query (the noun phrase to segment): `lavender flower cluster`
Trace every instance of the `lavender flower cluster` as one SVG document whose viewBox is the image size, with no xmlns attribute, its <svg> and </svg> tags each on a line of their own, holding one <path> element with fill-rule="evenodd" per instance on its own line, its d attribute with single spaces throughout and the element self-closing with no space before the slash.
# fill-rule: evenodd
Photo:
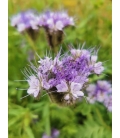
<svg viewBox="0 0 120 138">
<path fill-rule="evenodd" d="M 44 28 L 45 30 L 49 45 L 52 47 L 56 46 L 62 42 L 63 36 L 63 29 L 68 26 L 72 26 L 74 25 L 74 21 L 73 17 L 68 16 L 67 12 L 63 11 L 55 12 L 50 11 L 46 11 L 40 14 L 38 12 L 36 15 L 36 12 L 32 10 L 27 10 L 29 11 L 22 12 L 17 14 L 12 17 L 11 18 L 11 24 L 12 26 L 17 28 L 18 31 L 22 33 L 23 32 L 27 32 L 32 39 L 35 40 L 35 38 L 37 38 L 40 27 Z"/>
<path fill-rule="evenodd" d="M 94 103 L 98 101 L 99 102 L 103 103 L 104 105 L 108 110 L 108 111 L 112 111 L 112 91 L 111 84 L 108 82 L 104 80 L 101 81 L 100 79 L 98 82 L 97 80 L 97 84 L 90 84 L 87 88 L 88 96 L 87 100 L 91 103 L 93 104 Z"/>
<path fill-rule="evenodd" d="M 54 59 L 51 58 L 53 57 L 47 57 L 47 56 L 43 59 L 40 58 L 39 62 L 38 60 L 39 65 L 40 66 L 36 67 L 31 63 L 31 69 L 32 69 L 34 73 L 30 73 L 32 72 L 27 70 L 24 72 L 27 81 L 29 85 L 29 90 L 28 88 L 27 92 L 29 95 L 33 95 L 35 98 L 39 96 L 42 90 L 46 90 L 47 94 L 49 94 L 49 95 L 51 99 L 59 104 L 63 103 L 66 104 L 72 104 L 76 101 L 81 97 L 85 97 L 84 94 L 84 90 L 89 80 L 89 76 L 92 74 L 96 74 L 98 75 L 102 73 L 104 69 L 103 65 L 102 67 L 102 62 L 97 62 L 97 52 L 93 49 L 88 50 L 84 49 L 78 49 L 70 48 L 68 53 L 61 56 L 60 51 Z"/>
<path fill-rule="evenodd" d="M 62 32 L 63 28 L 64 28 L 70 25 L 74 25 L 74 21 L 73 17 L 69 17 L 67 13 L 68 12 L 63 11 L 55 12 L 50 11 L 46 11 L 41 14 L 35 14 L 37 13 L 33 10 L 30 10 L 26 11 L 19 13 L 18 14 L 13 16 L 12 18 L 11 16 L 11 25 L 18 28 L 16 29 L 20 32 L 21 32 L 29 28 L 32 28 L 33 30 L 40 29 L 37 27 L 44 27 L 50 29 L 50 31 L 56 31 L 61 30 Z"/>
</svg>

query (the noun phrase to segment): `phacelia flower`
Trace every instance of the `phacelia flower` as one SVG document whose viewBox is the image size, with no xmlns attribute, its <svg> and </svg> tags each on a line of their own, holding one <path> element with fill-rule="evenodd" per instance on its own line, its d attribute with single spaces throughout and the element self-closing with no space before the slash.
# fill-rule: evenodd
<svg viewBox="0 0 120 138">
<path fill-rule="evenodd" d="M 67 12 L 62 11 L 58 12 L 47 11 L 43 13 L 39 16 L 39 25 L 45 27 L 45 28 L 50 30 L 50 32 L 56 31 L 60 30 L 58 31 L 62 31 L 63 29 L 64 28 L 71 25 L 74 25 L 74 21 L 73 17 L 69 17 L 69 14 L 68 16 Z"/>
<path fill-rule="evenodd" d="M 81 98 L 85 97 L 84 93 L 87 83 L 89 83 L 89 76 L 92 74 L 98 74 L 98 72 L 94 72 L 94 65 L 100 62 L 96 63 L 97 59 L 97 55 L 94 55 L 94 51 L 90 50 L 82 49 L 74 49 L 70 48 L 70 52 L 61 56 L 60 55 L 60 51 L 58 54 L 54 59 L 51 57 L 46 56 L 44 59 L 39 58 L 41 59 L 38 62 L 38 67 L 35 67 L 31 62 L 31 66 L 30 66 L 34 73 L 35 77 L 30 77 L 33 76 L 29 73 L 27 74 L 28 82 L 30 86 L 28 93 L 33 95 L 35 98 L 37 97 L 39 92 L 45 89 L 47 93 L 50 97 L 52 101 L 57 103 L 61 105 L 74 103 L 80 98 Z M 99 82 L 98 82 L 101 87 L 103 84 Z M 104 90 L 107 89 L 108 91 L 108 89 L 105 85 Z M 98 99 L 102 101 L 102 96 Z M 99 72 L 102 73 L 102 72 L 103 71 Z"/>
<path fill-rule="evenodd" d="M 13 16 L 12 18 L 11 16 L 11 25 L 18 28 L 16 29 L 20 32 L 21 32 L 27 29 L 31 28 L 32 29 L 36 29 L 34 30 L 38 29 L 38 19 L 34 12 L 31 10 L 29 10 L 24 12 L 18 13 L 18 14 Z"/>
<path fill-rule="evenodd" d="M 18 32 L 22 33 L 23 32 L 27 32 L 34 40 L 35 35 L 37 34 L 39 29 L 38 24 L 38 18 L 36 14 L 35 15 L 35 11 L 31 10 L 26 11 L 22 12 L 21 12 L 11 17 L 11 26 L 16 27 L 18 31 Z"/>
<path fill-rule="evenodd" d="M 112 110 L 112 93 L 111 84 L 108 82 L 104 80 L 102 81 L 98 80 L 96 86 L 95 84 L 91 84 L 87 87 L 86 91 L 87 89 L 88 94 L 88 98 L 87 98 L 89 102 L 93 104 L 93 103 L 97 102 L 101 102 L 102 103 L 107 107 L 109 111 Z"/>
<path fill-rule="evenodd" d="M 62 11 L 55 12 L 49 11 L 47 11 L 39 15 L 39 26 L 42 27 L 40 26 L 44 27 L 45 31 L 46 31 L 46 35 L 48 40 L 49 45 L 52 47 L 58 46 L 62 41 L 63 37 L 63 29 L 68 26 L 72 26 L 74 25 L 74 21 L 73 17 L 71 17 L 66 13 L 68 12 Z"/>
<path fill-rule="evenodd" d="M 62 11 L 53 12 L 51 11 L 46 11 L 40 14 L 39 14 L 32 10 L 26 10 L 28 11 L 21 12 L 11 17 L 11 26 L 16 27 L 18 31 L 18 32 L 22 33 L 27 32 L 34 41 L 37 37 L 39 33 L 39 28 L 42 27 L 45 29 L 45 30 L 49 45 L 54 49 L 54 47 L 59 45 L 62 41 L 63 37 L 63 29 L 67 27 L 68 26 L 73 26 L 74 24 L 74 18 L 69 16 L 67 13 L 68 12 Z"/>
</svg>

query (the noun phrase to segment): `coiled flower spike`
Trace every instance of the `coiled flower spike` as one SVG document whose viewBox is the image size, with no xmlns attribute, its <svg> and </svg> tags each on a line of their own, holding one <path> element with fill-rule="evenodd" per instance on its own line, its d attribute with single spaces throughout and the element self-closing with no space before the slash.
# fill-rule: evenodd
<svg viewBox="0 0 120 138">
<path fill-rule="evenodd" d="M 46 90 L 46 95 L 47 93 L 52 101 L 57 103 L 60 105 L 64 105 L 76 103 L 76 101 L 80 98 L 85 97 L 84 93 L 86 84 L 89 82 L 89 78 L 91 74 L 101 74 L 104 69 L 103 65 L 102 67 L 102 62 L 100 62 L 101 63 L 97 69 L 97 71 L 95 71 L 95 65 L 99 63 L 99 62 L 97 62 L 97 55 L 94 55 L 95 52 L 93 50 L 79 49 L 70 48 L 69 50 L 70 54 L 65 54 L 61 57 L 59 52 L 57 56 L 53 59 L 51 58 L 53 57 L 47 57 L 47 56 L 43 59 L 40 58 L 39 62 L 38 60 L 39 65 L 40 66 L 36 67 L 31 63 L 31 69 L 32 69 L 34 73 L 30 75 L 29 71 L 24 73 L 26 75 L 26 79 L 28 82 L 30 87 L 29 88 L 27 92 L 29 95 L 33 95 L 33 97 L 37 98 L 41 94 L 42 90 Z"/>
</svg>

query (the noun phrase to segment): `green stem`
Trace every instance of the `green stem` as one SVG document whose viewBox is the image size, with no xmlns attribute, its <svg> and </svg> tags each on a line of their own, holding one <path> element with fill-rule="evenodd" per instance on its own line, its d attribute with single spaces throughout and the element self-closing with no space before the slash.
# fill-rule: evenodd
<svg viewBox="0 0 120 138">
<path fill-rule="evenodd" d="M 25 33 L 26 39 L 27 37 L 28 42 L 30 45 L 34 52 L 35 54 L 36 50 L 35 45 L 34 43 L 27 33 Z"/>
<path fill-rule="evenodd" d="M 59 53 L 58 52 L 58 47 L 60 47 L 56 44 L 58 44 L 57 39 L 58 36 L 57 35 L 55 31 L 53 34 L 52 40 L 53 44 L 53 48 L 52 49 L 55 54 Z"/>
</svg>

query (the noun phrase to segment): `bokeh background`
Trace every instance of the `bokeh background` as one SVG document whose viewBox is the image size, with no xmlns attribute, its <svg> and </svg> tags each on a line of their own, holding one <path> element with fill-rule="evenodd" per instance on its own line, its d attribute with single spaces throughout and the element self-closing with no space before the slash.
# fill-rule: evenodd
<svg viewBox="0 0 120 138">
<path fill-rule="evenodd" d="M 8 37 L 9 41 L 8 48 L 9 53 L 8 58 L 9 73 L 8 82 L 9 86 L 8 87 L 8 102 L 9 112 L 8 116 L 9 120 L 8 124 L 9 134 L 9 138 L 42 138 L 43 133 L 50 134 L 52 128 L 57 128 L 60 132 L 59 138 L 112 138 L 112 113 L 107 111 L 105 107 L 102 104 L 98 103 L 91 105 L 84 102 L 82 103 L 78 103 L 74 106 L 70 107 L 60 107 L 55 104 L 50 102 L 48 96 L 45 96 L 37 100 L 31 97 L 27 97 L 24 99 L 20 100 L 20 98 L 26 95 L 26 91 L 19 91 L 15 88 L 27 88 L 28 86 L 26 82 L 18 82 L 13 80 L 20 80 L 25 79 L 21 71 L 27 66 L 29 60 L 33 60 L 33 55 L 31 46 L 34 45 L 38 54 L 42 57 L 44 57 L 45 53 L 50 50 L 45 37 L 44 31 L 41 30 L 39 36 L 38 40 L 33 44 L 26 36 L 22 35 L 14 28 L 10 26 L 10 19 L 8 25 L 8 29 L 9 30 Z M 64 9 L 68 11 L 69 15 L 73 16 L 77 19 L 75 27 L 70 27 L 65 30 L 66 35 L 62 44 L 63 49 L 67 51 L 67 44 L 73 44 L 76 48 L 78 44 L 82 44 L 86 41 L 86 48 L 95 46 L 100 47 L 99 54 L 99 60 L 104 61 L 105 70 L 103 74 L 99 76 L 94 76 L 91 80 L 91 82 L 96 82 L 98 79 L 112 81 L 112 66 L 111 68 L 112 60 L 111 61 L 112 53 L 112 49 L 111 45 L 112 35 L 112 25 L 111 18 L 112 4 L 111 0 L 72 0 L 10 0 L 8 2 L 8 10 L 9 20 L 12 15 L 24 10 L 31 9 L 36 9 L 39 13 L 47 9 L 55 10 L 59 10 Z"/>
</svg>

